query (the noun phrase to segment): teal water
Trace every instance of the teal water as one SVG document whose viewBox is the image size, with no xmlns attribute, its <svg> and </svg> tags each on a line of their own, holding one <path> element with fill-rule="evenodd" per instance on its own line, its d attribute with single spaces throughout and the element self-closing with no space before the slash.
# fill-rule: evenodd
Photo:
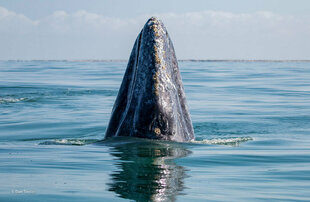
<svg viewBox="0 0 310 202">
<path fill-rule="evenodd" d="M 110 113 L 126 67 L 126 62 L 81 62 L 59 61 L 0 61 L 0 201 L 151 201 L 305 201 L 310 199 L 310 63 L 304 62 L 183 62 L 179 63 L 196 137 L 193 143 L 175 143 L 126 138 L 119 138 L 106 142 L 100 142 L 103 137 L 110 117 Z"/>
</svg>

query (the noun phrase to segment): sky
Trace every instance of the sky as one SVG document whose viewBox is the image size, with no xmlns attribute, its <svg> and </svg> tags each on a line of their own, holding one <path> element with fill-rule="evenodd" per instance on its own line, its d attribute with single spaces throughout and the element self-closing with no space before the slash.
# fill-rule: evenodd
<svg viewBox="0 0 310 202">
<path fill-rule="evenodd" d="M 304 0 L 172 0 L 133 0 L 129 1 L 121 0 L 0 0 L 0 60 L 66 59 L 73 60 L 100 59 L 128 59 L 135 39 L 149 17 L 156 16 L 163 21 L 173 42 L 176 53 L 178 59 L 237 59 L 258 60 L 262 59 L 277 60 L 310 60 L 310 0 Z"/>
</svg>

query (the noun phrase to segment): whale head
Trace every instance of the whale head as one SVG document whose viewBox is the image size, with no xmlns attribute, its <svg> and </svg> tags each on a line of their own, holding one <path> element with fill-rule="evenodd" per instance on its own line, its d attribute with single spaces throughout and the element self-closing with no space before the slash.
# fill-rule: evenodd
<svg viewBox="0 0 310 202">
<path fill-rule="evenodd" d="M 136 40 L 130 56 L 125 74 L 117 97 L 112 112 L 111 118 L 106 133 L 105 138 L 117 136 L 126 136 L 175 141 L 180 142 L 186 142 L 194 139 L 194 133 L 190 116 L 186 101 L 183 85 L 174 49 L 172 42 L 164 25 L 159 19 L 153 17 L 148 20 L 139 34 Z"/>
</svg>

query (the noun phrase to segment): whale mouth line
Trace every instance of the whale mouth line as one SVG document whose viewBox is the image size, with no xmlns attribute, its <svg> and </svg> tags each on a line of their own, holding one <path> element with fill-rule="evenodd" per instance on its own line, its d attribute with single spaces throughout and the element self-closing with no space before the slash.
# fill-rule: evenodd
<svg viewBox="0 0 310 202">
<path fill-rule="evenodd" d="M 132 76 L 132 80 L 135 81 L 136 81 L 137 74 L 137 70 L 139 66 L 139 59 L 141 44 L 142 33 L 140 33 L 138 37 L 136 51 L 136 57 L 133 70 L 134 71 Z M 127 115 L 130 106 L 128 103 L 125 109 L 123 115 L 122 113 L 120 124 L 116 131 L 116 135 L 120 129 L 120 127 L 123 123 L 123 122 Z M 131 99 L 133 95 L 135 87 L 135 82 L 133 82 L 131 87 L 129 87 L 129 91 L 127 100 L 128 100 L 129 103 L 131 102 Z M 116 136 L 118 136 L 117 134 Z"/>
</svg>

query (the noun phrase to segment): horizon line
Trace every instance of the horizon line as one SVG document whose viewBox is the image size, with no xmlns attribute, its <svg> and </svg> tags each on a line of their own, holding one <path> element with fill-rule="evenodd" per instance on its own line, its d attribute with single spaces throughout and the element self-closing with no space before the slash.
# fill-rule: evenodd
<svg viewBox="0 0 310 202">
<path fill-rule="evenodd" d="M 261 59 L 179 59 L 178 62 L 310 62 L 310 59 Z M 67 62 L 128 62 L 128 59 L 15 59 L 1 60 L 0 58 L 0 61 L 8 61 L 17 62 L 38 61 L 49 61 L 62 62 L 60 61 Z"/>
</svg>

